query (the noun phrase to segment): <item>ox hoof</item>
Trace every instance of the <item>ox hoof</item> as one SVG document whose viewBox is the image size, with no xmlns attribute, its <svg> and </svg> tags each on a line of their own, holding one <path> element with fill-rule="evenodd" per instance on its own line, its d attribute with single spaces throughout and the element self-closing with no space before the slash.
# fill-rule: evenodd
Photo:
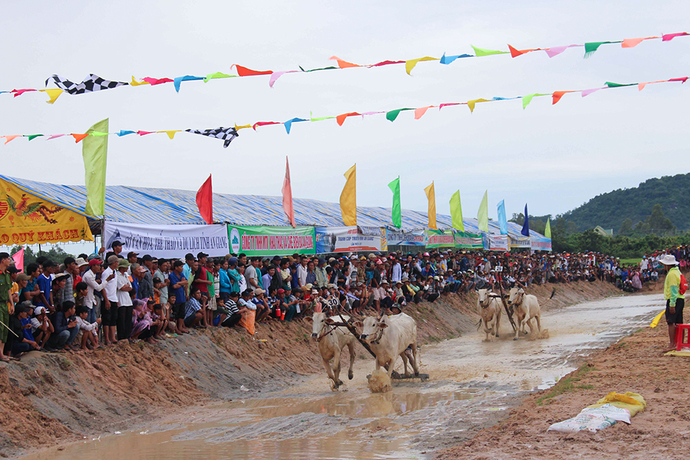
<svg viewBox="0 0 690 460">
<path fill-rule="evenodd" d="M 414 376 L 415 374 L 415 377 L 419 377 L 420 373 L 419 375 L 419 372 L 415 372 Z"/>
<path fill-rule="evenodd" d="M 341 380 L 338 381 L 338 386 L 342 385 L 345 383 Z"/>
<path fill-rule="evenodd" d="M 499 338 L 499 334 L 496 334 L 495 337 L 498 338 Z"/>
<path fill-rule="evenodd" d="M 348 374 L 348 379 L 351 380 L 352 380 L 354 376 L 352 371 L 349 371 Z"/>
<path fill-rule="evenodd" d="M 518 340 L 518 337 L 514 337 L 513 340 L 516 341 Z"/>
</svg>

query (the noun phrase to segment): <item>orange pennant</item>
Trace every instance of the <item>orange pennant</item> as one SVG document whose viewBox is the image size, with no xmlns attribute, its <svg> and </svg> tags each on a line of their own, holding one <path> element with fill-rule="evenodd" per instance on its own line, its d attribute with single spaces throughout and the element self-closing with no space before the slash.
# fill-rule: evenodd
<svg viewBox="0 0 690 460">
<path fill-rule="evenodd" d="M 510 49 L 510 53 L 513 59 L 514 58 L 520 56 L 520 55 L 539 50 L 541 49 L 534 49 L 518 50 L 513 47 L 510 45 L 508 45 L 509 49 Z"/>
<path fill-rule="evenodd" d="M 239 65 L 235 65 L 236 68 L 239 76 L 241 77 L 250 76 L 265 75 L 269 75 L 273 73 L 274 72 L 270 70 L 266 71 L 259 71 L 250 69 Z"/>
<path fill-rule="evenodd" d="M 79 134 L 71 133 L 71 136 L 75 139 L 75 143 L 79 143 L 81 141 L 86 137 L 90 134 L 89 133 Z"/>
<path fill-rule="evenodd" d="M 341 59 L 336 56 L 333 56 L 328 59 L 332 60 L 336 60 L 338 64 L 339 68 L 343 69 L 344 68 L 360 67 L 362 66 L 356 64 L 345 61 Z"/>
<path fill-rule="evenodd" d="M 18 137 L 22 137 L 19 135 L 7 135 L 5 136 L 1 136 L 4 137 L 6 139 L 4 144 L 6 144 Z"/>
<path fill-rule="evenodd" d="M 646 40 L 660 38 L 658 37 L 648 37 L 644 38 L 638 38 L 624 39 L 622 42 L 621 46 L 624 48 L 632 48 L 636 46 L 643 41 Z"/>
<path fill-rule="evenodd" d="M 344 122 L 347 117 L 361 115 L 360 113 L 354 112 L 349 112 L 351 113 L 342 114 L 337 116 L 336 119 L 337 122 L 339 126 L 342 126 Z"/>
<path fill-rule="evenodd" d="M 433 107 L 435 106 L 425 106 L 427 107 L 423 107 L 415 109 L 415 119 L 419 119 L 425 114 L 428 109 Z"/>
<path fill-rule="evenodd" d="M 552 105 L 554 105 L 558 102 L 559 102 L 562 97 L 567 93 L 573 92 L 571 91 L 556 91 L 552 94 L 553 100 Z"/>
</svg>

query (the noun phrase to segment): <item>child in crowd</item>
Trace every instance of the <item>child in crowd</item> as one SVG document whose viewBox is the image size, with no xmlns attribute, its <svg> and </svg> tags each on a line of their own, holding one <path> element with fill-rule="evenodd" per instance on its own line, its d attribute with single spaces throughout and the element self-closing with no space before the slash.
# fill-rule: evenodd
<svg viewBox="0 0 690 460">
<path fill-rule="evenodd" d="M 77 314 L 76 321 L 79 328 L 79 332 L 81 336 L 81 339 L 77 338 L 80 343 L 80 347 L 83 351 L 88 348 L 89 344 L 95 349 L 100 348 L 98 334 L 98 328 L 101 322 L 99 317 L 96 322 L 90 323 L 87 320 L 89 313 L 89 308 L 81 304 L 76 310 Z"/>
<path fill-rule="evenodd" d="M 45 307 L 40 306 L 35 308 L 34 312 L 34 316 L 31 320 L 32 328 L 32 332 L 36 341 L 40 347 L 49 351 L 53 349 L 47 346 L 48 341 L 51 335 L 54 331 L 53 325 L 47 315 Z"/>
<path fill-rule="evenodd" d="M 166 329 L 168 324 L 168 320 L 164 318 L 163 313 L 163 307 L 159 303 L 155 303 L 153 307 L 153 312 L 151 315 L 153 322 L 152 326 L 154 329 L 154 339 L 164 339 L 165 337 L 164 333 Z"/>
<path fill-rule="evenodd" d="M 201 302 L 202 302 L 202 298 L 201 291 L 196 287 L 192 287 L 190 290 L 190 297 L 185 306 L 184 324 L 187 328 L 201 326 L 205 327 L 205 309 Z"/>
<path fill-rule="evenodd" d="M 163 305 L 162 314 L 162 319 L 166 322 L 167 326 L 167 330 L 174 334 L 178 331 L 176 322 L 174 316 L 174 308 L 176 300 L 176 296 L 173 292 L 169 293 L 167 303 Z"/>
</svg>

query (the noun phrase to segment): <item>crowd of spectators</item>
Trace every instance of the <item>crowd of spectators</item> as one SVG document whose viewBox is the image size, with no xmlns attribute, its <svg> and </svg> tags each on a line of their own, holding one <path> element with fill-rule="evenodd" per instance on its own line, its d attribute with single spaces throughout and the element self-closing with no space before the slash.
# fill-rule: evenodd
<svg viewBox="0 0 690 460">
<path fill-rule="evenodd" d="M 401 309 L 410 302 L 434 302 L 441 296 L 455 295 L 466 296 L 472 290 L 484 288 L 491 289 L 597 280 L 609 282 L 626 291 L 641 290 L 644 283 L 657 281 L 660 270 L 658 259 L 664 253 L 673 253 L 683 269 L 690 261 L 689 247 L 681 247 L 645 256 L 639 264 L 624 266 L 619 259 L 599 254 L 500 253 L 442 250 L 414 254 L 398 252 L 319 256 L 294 255 L 289 257 L 249 258 L 244 254 L 213 258 L 204 253 L 188 254 L 182 259 L 167 260 L 131 252 L 124 256 L 121 242 L 115 241 L 107 252 L 103 247 L 98 254 L 64 258 L 62 264 L 40 257 L 21 272 L 12 266 L 9 254 L 0 252 L 0 338 L 0 360 L 6 361 L 30 350 L 64 351 L 89 350 L 128 340 L 153 342 L 178 334 L 187 334 L 191 328 L 220 327 L 241 327 L 254 336 L 256 324 L 267 321 L 290 321 L 315 311 L 345 311 L 354 316 L 365 315 L 367 310 L 378 313 L 396 306 Z"/>
</svg>

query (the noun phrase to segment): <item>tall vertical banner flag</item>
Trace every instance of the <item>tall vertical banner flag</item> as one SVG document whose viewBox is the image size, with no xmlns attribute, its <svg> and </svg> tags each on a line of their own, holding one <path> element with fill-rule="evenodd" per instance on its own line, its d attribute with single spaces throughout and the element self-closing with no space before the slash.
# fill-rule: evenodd
<svg viewBox="0 0 690 460">
<path fill-rule="evenodd" d="M 344 175 L 346 179 L 346 183 L 342 191 L 340 198 L 341 215 L 345 226 L 357 226 L 357 220 L 356 189 L 356 164 L 349 168 Z"/>
<path fill-rule="evenodd" d="M 529 225 L 529 221 L 527 204 L 525 205 L 524 218 L 524 222 L 523 227 L 521 231 L 521 234 L 525 236 L 530 236 Z"/>
<path fill-rule="evenodd" d="M 393 193 L 392 210 L 392 221 L 393 225 L 397 228 L 401 228 L 402 225 L 401 220 L 401 210 L 400 187 L 400 176 L 388 184 L 388 186 Z"/>
<path fill-rule="evenodd" d="M 196 194 L 196 202 L 201 216 L 208 225 L 213 224 L 212 187 L 212 175 L 209 175 L 209 178 L 205 181 Z"/>
<path fill-rule="evenodd" d="M 547 222 L 546 224 L 544 236 L 547 238 L 551 238 L 551 233 L 550 218 L 547 218 Z"/>
<path fill-rule="evenodd" d="M 428 199 L 428 227 L 435 230 L 437 229 L 436 213 L 435 192 L 434 183 L 432 180 L 432 183 L 424 189 L 425 192 Z"/>
<path fill-rule="evenodd" d="M 460 194 L 458 189 L 452 196 L 450 200 L 450 208 L 452 224 L 453 228 L 460 231 L 460 232 L 464 232 L 464 224 L 462 212 L 461 199 Z"/>
<path fill-rule="evenodd" d="M 90 135 L 84 138 L 82 142 L 82 152 L 85 171 L 85 181 L 87 196 L 85 208 L 86 214 L 93 216 L 104 216 L 105 212 L 105 193 L 108 139 L 107 135 L 92 136 Z M 87 131 L 87 135 L 94 132 L 103 133 L 108 133 L 109 127 L 109 119 L 106 118 L 95 124 Z"/>
<path fill-rule="evenodd" d="M 488 233 L 489 232 L 488 219 L 488 189 L 484 195 L 479 208 L 477 216 L 478 222 L 478 230 Z"/>
<path fill-rule="evenodd" d="M 284 181 L 282 189 L 283 201 L 283 209 L 287 218 L 289 222 L 294 229 L 296 227 L 294 215 L 294 211 L 289 167 L 288 157 L 286 155 L 286 169 Z"/>
<path fill-rule="evenodd" d="M 23 272 L 24 264 L 24 248 L 22 247 L 18 252 L 11 256 L 14 262 L 15 268 L 19 270 L 21 272 Z"/>
<path fill-rule="evenodd" d="M 500 234 L 505 235 L 508 233 L 506 217 L 504 199 L 497 204 L 498 210 L 498 218 L 500 230 Z"/>
</svg>

